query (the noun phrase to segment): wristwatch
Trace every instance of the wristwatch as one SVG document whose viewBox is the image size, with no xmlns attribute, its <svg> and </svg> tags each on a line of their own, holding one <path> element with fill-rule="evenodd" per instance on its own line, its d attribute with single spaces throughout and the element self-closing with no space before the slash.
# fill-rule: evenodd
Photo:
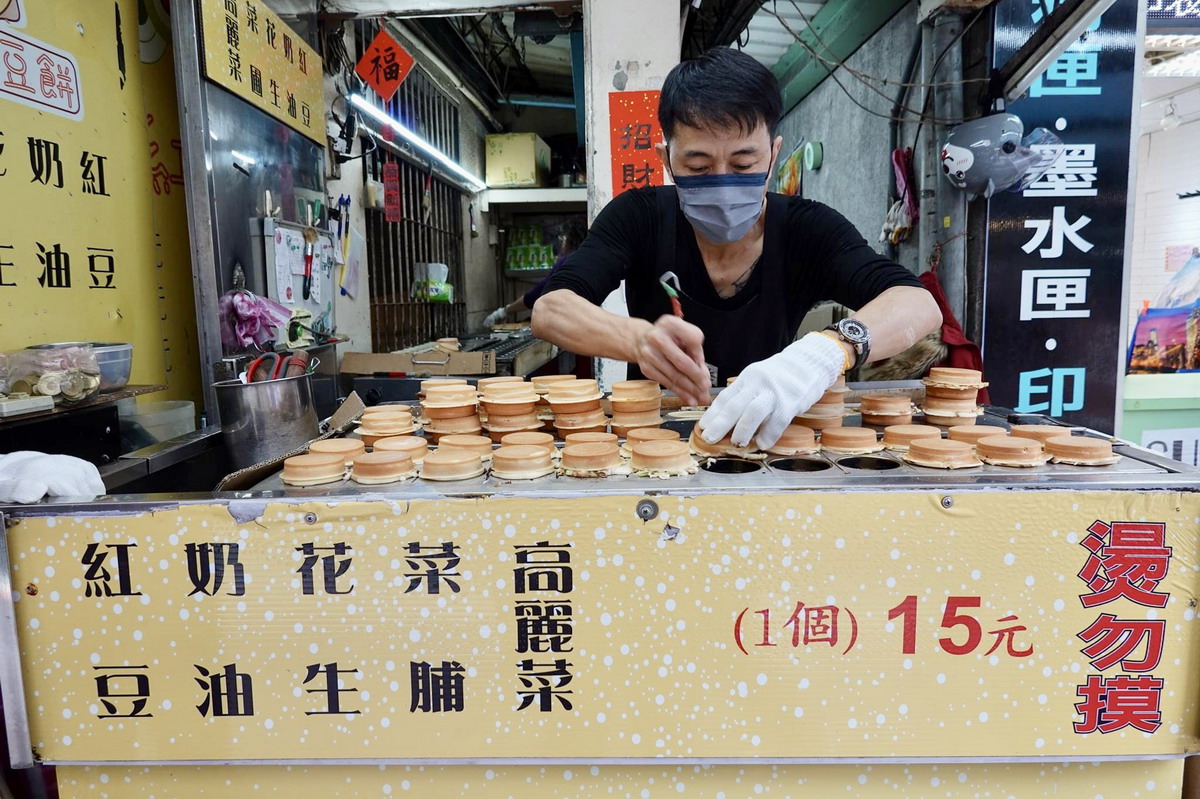
<svg viewBox="0 0 1200 799">
<path fill-rule="evenodd" d="M 870 335 L 866 326 L 859 320 L 852 318 L 846 318 L 825 329 L 851 345 L 857 354 L 855 362 L 851 368 L 856 370 L 866 363 L 870 352 Z"/>
</svg>

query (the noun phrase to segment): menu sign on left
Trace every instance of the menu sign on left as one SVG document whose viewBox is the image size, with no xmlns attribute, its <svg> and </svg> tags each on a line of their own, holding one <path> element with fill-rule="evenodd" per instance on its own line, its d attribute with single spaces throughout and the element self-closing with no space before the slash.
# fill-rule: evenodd
<svg viewBox="0 0 1200 799">
<path fill-rule="evenodd" d="M 249 102 L 317 143 L 324 145 L 322 90 L 323 67 L 320 56 L 261 0 L 197 0 L 203 47 L 205 77 Z"/>
</svg>

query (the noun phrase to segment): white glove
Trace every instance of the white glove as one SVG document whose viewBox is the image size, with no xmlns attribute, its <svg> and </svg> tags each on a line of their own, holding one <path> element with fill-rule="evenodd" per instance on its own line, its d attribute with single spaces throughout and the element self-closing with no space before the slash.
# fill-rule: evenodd
<svg viewBox="0 0 1200 799">
<path fill-rule="evenodd" d="M 485 329 L 489 329 L 495 325 L 503 321 L 507 315 L 507 310 L 505 306 L 501 306 L 486 317 L 483 324 L 484 324 Z"/>
<path fill-rule="evenodd" d="M 752 438 L 759 449 L 767 449 L 776 443 L 795 416 L 808 410 L 842 374 L 847 358 L 846 350 L 829 336 L 814 332 L 808 334 L 776 355 L 748 366 L 737 378 L 733 385 L 720 392 L 710 408 L 699 421 L 702 438 L 709 443 L 717 443 L 732 431 L 732 444 L 740 447 L 747 446 Z"/>
<path fill-rule="evenodd" d="M 37 502 L 47 495 L 91 499 L 106 492 L 97 467 L 85 460 L 65 455 L 52 455 L 31 451 L 22 451 L 9 454 L 0 454 L 0 503 L 28 504 Z"/>
</svg>

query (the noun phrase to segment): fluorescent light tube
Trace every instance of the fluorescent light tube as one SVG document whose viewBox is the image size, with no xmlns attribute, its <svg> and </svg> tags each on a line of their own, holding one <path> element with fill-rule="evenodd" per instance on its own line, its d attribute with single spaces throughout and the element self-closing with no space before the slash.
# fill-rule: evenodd
<svg viewBox="0 0 1200 799">
<path fill-rule="evenodd" d="M 462 179 L 477 192 L 487 188 L 486 183 L 473 175 L 436 147 L 402 124 L 357 94 L 353 94 L 348 98 L 352 104 L 380 123 L 389 126 L 426 155 L 432 158 L 455 175 Z"/>
</svg>

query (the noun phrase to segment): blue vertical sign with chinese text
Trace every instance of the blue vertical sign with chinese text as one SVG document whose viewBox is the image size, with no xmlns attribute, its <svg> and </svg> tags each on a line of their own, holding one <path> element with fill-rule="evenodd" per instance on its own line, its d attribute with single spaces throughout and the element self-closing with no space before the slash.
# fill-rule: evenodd
<svg viewBox="0 0 1200 799">
<path fill-rule="evenodd" d="M 1065 143 L 1065 151 L 1045 175 L 1020 193 L 1001 192 L 989 200 L 983 350 L 992 401 L 1022 412 L 1039 413 L 1108 432 L 1114 430 L 1121 350 L 1121 325 L 1133 95 L 1136 63 L 1137 0 L 1119 0 L 1031 85 L 1026 95 L 1007 108 L 1022 119 L 1027 133 L 1037 126 L 1053 130 Z M 1002 66 L 1047 18 L 1059 0 L 1003 0 L 996 6 L 994 67 Z"/>
</svg>

